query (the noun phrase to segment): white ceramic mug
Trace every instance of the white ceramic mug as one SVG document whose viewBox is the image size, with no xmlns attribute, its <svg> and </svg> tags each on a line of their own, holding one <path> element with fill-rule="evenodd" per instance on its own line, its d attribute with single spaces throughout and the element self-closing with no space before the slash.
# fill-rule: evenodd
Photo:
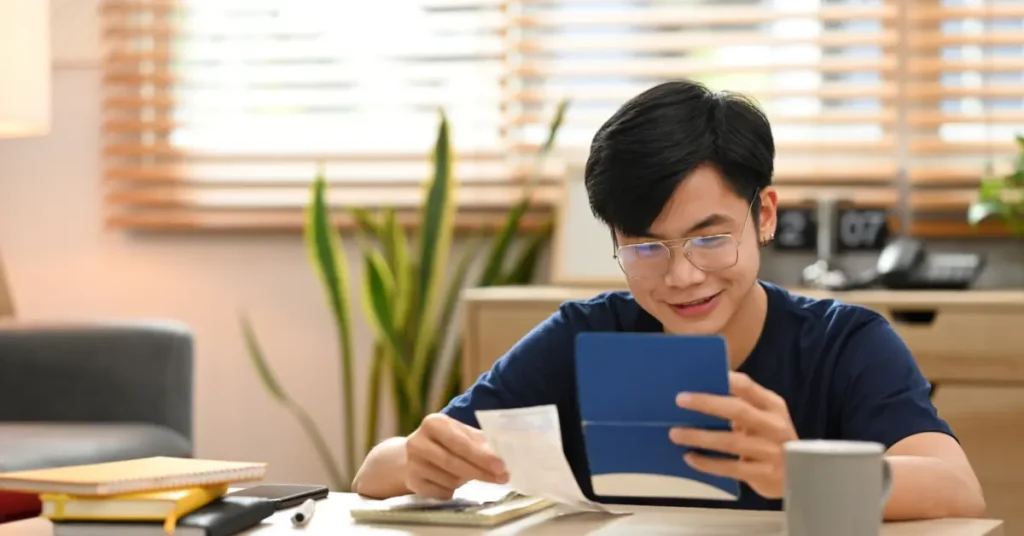
<svg viewBox="0 0 1024 536">
<path fill-rule="evenodd" d="M 784 444 L 785 468 L 784 506 L 788 536 L 873 536 L 881 533 L 883 509 L 891 490 L 891 470 L 884 456 L 884 445 L 875 442 L 832 440 L 797 440 Z"/>
</svg>

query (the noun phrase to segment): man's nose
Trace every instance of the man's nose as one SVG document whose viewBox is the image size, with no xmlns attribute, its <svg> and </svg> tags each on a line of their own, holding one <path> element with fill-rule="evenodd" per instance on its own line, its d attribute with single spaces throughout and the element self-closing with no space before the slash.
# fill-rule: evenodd
<svg viewBox="0 0 1024 536">
<path fill-rule="evenodd" d="M 702 283 L 707 277 L 707 273 L 695 266 L 687 256 L 684 249 L 680 248 L 672 248 L 670 251 L 669 267 L 666 273 L 665 279 L 665 283 L 671 286 L 680 287 L 684 287 Z"/>
</svg>

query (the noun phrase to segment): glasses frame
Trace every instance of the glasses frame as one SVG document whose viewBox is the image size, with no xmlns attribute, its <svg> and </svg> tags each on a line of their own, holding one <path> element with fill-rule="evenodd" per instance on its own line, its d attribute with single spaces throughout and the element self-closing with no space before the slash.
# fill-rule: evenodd
<svg viewBox="0 0 1024 536">
<path fill-rule="evenodd" d="M 611 231 L 614 248 L 613 256 L 624 275 L 628 278 L 645 280 L 661 278 L 671 269 L 673 256 L 672 250 L 677 248 L 683 250 L 683 255 L 692 266 L 706 273 L 710 273 L 730 269 L 738 263 L 739 257 L 739 251 L 747 222 L 752 212 L 753 204 L 759 198 L 760 190 L 756 190 L 752 197 L 739 232 L 740 239 L 736 237 L 734 233 L 723 233 L 658 241 L 643 242 L 638 244 L 631 244 L 622 246 L 618 245 L 614 230 Z M 657 276 L 645 277 L 639 277 L 630 275 L 622 264 L 621 251 L 625 248 L 651 244 L 658 244 L 665 248 L 669 251 L 668 263 L 664 272 Z M 733 243 L 735 257 L 730 265 L 714 269 L 706 269 L 696 264 L 684 248 L 694 239 L 721 238 L 730 238 Z"/>
</svg>

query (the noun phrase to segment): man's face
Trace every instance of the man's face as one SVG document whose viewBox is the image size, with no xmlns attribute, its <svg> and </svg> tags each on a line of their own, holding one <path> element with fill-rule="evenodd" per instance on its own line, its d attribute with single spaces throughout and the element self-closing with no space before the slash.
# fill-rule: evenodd
<svg viewBox="0 0 1024 536">
<path fill-rule="evenodd" d="M 769 236 L 774 233 L 777 195 L 771 187 L 759 193 L 762 204 L 759 222 L 749 215 L 751 199 L 743 199 L 731 191 L 715 166 L 701 166 L 682 182 L 651 227 L 649 237 L 630 237 L 616 234 L 620 246 L 657 241 L 666 241 L 670 254 L 663 274 L 644 278 L 626 278 L 635 300 L 647 311 L 661 322 L 666 332 L 677 334 L 715 334 L 721 332 L 744 302 L 756 281 L 759 268 L 759 236 Z M 634 251 L 630 259 L 651 264 L 643 255 L 654 257 L 661 250 L 644 248 Z M 684 238 L 696 238 L 687 247 L 693 262 L 684 253 Z M 701 270 L 695 263 L 706 268 L 729 264 L 725 269 Z M 733 238 L 706 238 L 726 234 Z"/>
</svg>

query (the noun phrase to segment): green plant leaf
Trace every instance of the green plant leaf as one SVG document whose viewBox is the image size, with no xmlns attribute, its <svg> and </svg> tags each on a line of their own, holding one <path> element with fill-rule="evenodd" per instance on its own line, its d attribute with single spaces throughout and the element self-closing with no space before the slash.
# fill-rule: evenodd
<svg viewBox="0 0 1024 536">
<path fill-rule="evenodd" d="M 466 279 L 473 262 L 479 255 L 483 241 L 481 235 L 473 235 L 468 241 L 454 271 L 448 281 L 448 286 L 442 309 L 440 326 L 450 326 L 456 308 Z"/>
<path fill-rule="evenodd" d="M 487 261 L 479 279 L 479 286 L 489 286 L 497 283 L 500 279 L 507 254 L 515 236 L 518 234 L 521 221 L 529 208 L 531 194 L 534 186 L 543 169 L 543 161 L 553 148 L 570 103 L 569 99 L 558 102 L 554 116 L 549 123 L 545 141 L 538 152 L 535 171 L 531 176 L 521 198 L 510 210 L 500 231 L 496 234 L 487 257 Z"/>
<path fill-rule="evenodd" d="M 981 180 L 978 192 L 979 201 L 986 202 L 999 202 L 1002 197 L 1002 193 L 1006 186 L 1004 179 L 997 177 L 989 177 Z"/>
<path fill-rule="evenodd" d="M 968 209 L 967 218 L 970 225 L 977 225 L 981 222 L 993 216 L 1001 215 L 1003 209 L 1000 203 L 989 201 L 979 201 L 972 204 Z"/>
<path fill-rule="evenodd" d="M 454 227 L 455 206 L 454 202 L 456 185 L 452 175 L 452 154 L 447 117 L 442 109 L 437 139 L 433 155 L 434 175 L 428 186 L 421 229 L 419 273 L 419 319 L 414 345 L 412 367 L 413 381 L 420 383 L 424 374 L 428 374 L 429 353 L 437 336 L 437 308 L 443 292 L 444 268 L 450 253 Z M 428 402 L 422 397 L 417 401 L 422 408 Z"/>
<path fill-rule="evenodd" d="M 410 412 L 420 411 L 418 403 L 421 390 L 418 379 L 411 373 L 406 356 L 409 350 L 396 328 L 393 306 L 394 302 L 394 279 L 383 256 L 377 250 L 370 250 L 365 253 L 364 261 L 365 265 L 364 269 L 365 279 L 362 296 L 365 311 L 379 342 L 384 345 L 383 355 L 395 381 L 393 387 L 395 394 L 405 401 L 404 407 Z"/>
<path fill-rule="evenodd" d="M 473 235 L 466 244 L 454 271 L 448 281 L 448 286 L 442 308 L 440 325 L 446 329 L 451 326 L 460 298 L 463 289 L 474 260 L 478 257 L 482 248 L 483 240 L 483 235 Z M 430 359 L 427 367 L 428 371 L 421 384 L 421 389 L 430 389 L 431 385 L 430 380 L 434 378 L 431 373 L 436 372 L 437 361 L 441 359 L 444 340 L 441 338 L 435 342 L 434 348 L 430 353 Z M 453 352 L 452 359 L 449 363 L 449 370 L 459 368 L 458 359 L 458 353 Z M 445 396 L 443 391 L 436 396 Z M 442 378 L 447 375 L 441 374 Z"/>
<path fill-rule="evenodd" d="M 541 229 L 532 235 L 529 241 L 522 250 L 518 258 L 513 261 L 508 272 L 501 279 L 501 284 L 510 285 L 526 285 L 531 283 L 537 266 L 540 255 L 544 247 L 548 242 L 553 232 L 554 224 L 549 220 Z"/>
<path fill-rule="evenodd" d="M 553 148 L 556 142 L 557 135 L 564 122 L 564 119 L 570 103 L 569 99 L 562 99 L 556 106 L 555 113 L 549 123 L 547 134 L 545 141 L 541 147 L 541 153 L 545 155 L 549 153 Z"/>
<path fill-rule="evenodd" d="M 376 444 L 381 401 L 380 397 L 381 383 L 385 366 L 384 345 L 379 341 L 374 342 L 366 409 L 366 419 L 364 435 L 364 452 L 368 453 Z"/>
<path fill-rule="evenodd" d="M 332 451 L 313 419 L 305 409 L 290 399 L 285 404 L 311 441 L 332 482 L 334 488 L 342 492 L 351 492 L 351 477 L 343 475 L 333 458 Z M 351 471 L 348 475 L 355 475 Z"/>
<path fill-rule="evenodd" d="M 383 238 L 386 244 L 387 259 L 395 278 L 395 293 L 394 297 L 395 309 L 395 322 L 397 330 L 402 331 L 407 321 L 412 304 L 413 287 L 412 283 L 415 273 L 410 262 L 407 238 L 404 230 L 397 221 L 396 213 L 392 208 L 385 213 Z"/>
<path fill-rule="evenodd" d="M 360 230 L 367 235 L 381 240 L 382 234 L 380 224 L 375 219 L 373 215 L 365 208 L 356 207 L 351 209 L 351 212 Z"/>
<path fill-rule="evenodd" d="M 289 397 L 280 384 L 266 359 L 261 346 L 246 314 L 242 313 L 240 316 L 240 322 L 247 351 L 261 381 L 265 388 L 275 400 L 282 403 L 289 399 Z"/>
<path fill-rule="evenodd" d="M 351 315 L 348 292 L 351 287 L 347 261 L 340 243 L 340 238 L 331 222 L 330 211 L 326 198 L 326 182 L 321 169 L 311 187 L 311 200 L 306 209 L 306 222 L 304 233 L 308 253 L 315 271 L 323 285 L 328 303 L 335 320 L 339 341 L 341 384 L 343 403 L 343 426 L 346 455 L 346 472 L 353 476 L 356 470 L 355 415 L 353 367 L 354 355 L 351 333 Z"/>
<path fill-rule="evenodd" d="M 372 250 L 365 252 L 364 261 L 364 271 L 366 279 L 362 296 L 367 315 L 378 336 L 385 343 L 386 347 L 393 355 L 400 356 L 407 351 L 404 346 L 395 327 L 393 308 L 394 279 L 383 256 L 377 251 Z M 396 374 L 407 376 L 409 372 L 404 361 L 399 358 L 394 365 Z"/>
<path fill-rule="evenodd" d="M 446 383 L 441 393 L 437 411 L 439 411 L 451 400 L 463 392 L 461 362 L 463 358 L 463 346 L 461 341 L 458 341 L 453 352 L 452 365 L 448 371 Z"/>
<path fill-rule="evenodd" d="M 509 212 L 501 229 L 495 236 L 487 256 L 487 260 L 479 278 L 478 286 L 490 286 L 497 282 L 501 274 L 508 251 L 514 238 L 518 233 L 520 223 L 529 205 L 529 200 L 525 198 L 518 202 Z"/>
<path fill-rule="evenodd" d="M 299 423 L 304 432 L 310 440 L 330 478 L 334 489 L 346 492 L 350 490 L 350 481 L 339 469 L 331 451 L 319 428 L 306 410 L 289 396 L 283 389 L 271 369 L 256 335 L 247 316 L 242 314 L 240 320 L 245 341 L 248 352 L 266 389 L 270 392 L 273 398 L 287 409 Z"/>
</svg>

